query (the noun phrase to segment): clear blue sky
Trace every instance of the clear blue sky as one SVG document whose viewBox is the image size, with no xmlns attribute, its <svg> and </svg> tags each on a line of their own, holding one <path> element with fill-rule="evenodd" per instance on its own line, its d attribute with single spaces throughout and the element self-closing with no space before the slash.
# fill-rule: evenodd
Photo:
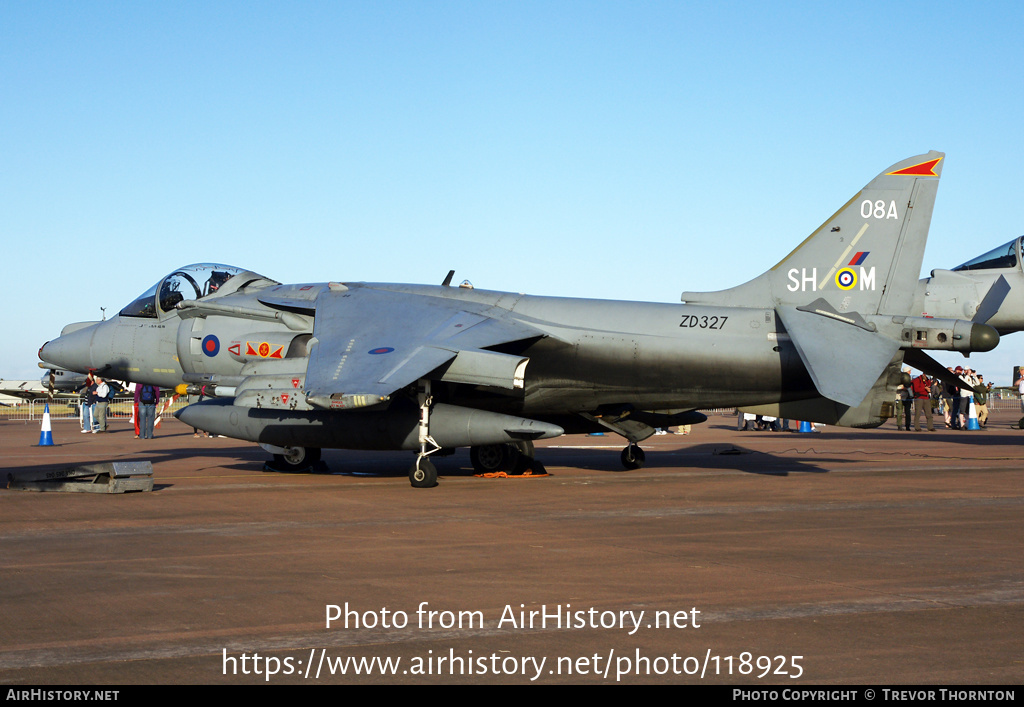
<svg viewBox="0 0 1024 707">
<path fill-rule="evenodd" d="M 176 266 L 212 260 L 243 266 L 285 282 L 337 280 L 440 282 L 450 268 L 479 287 L 542 294 L 676 302 L 682 290 L 714 290 L 745 282 L 776 262 L 885 166 L 933 148 L 948 153 L 923 270 L 953 266 L 1024 232 L 1021 118 L 1024 113 L 1024 6 L 1018 2 L 717 3 L 653 2 L 49 2 L 6 0 L 0 4 L 0 223 L 4 246 L 2 329 L 7 333 L 0 378 L 38 377 L 36 350 L 67 323 L 112 314 Z M 996 352 L 970 359 L 999 383 L 1023 354 L 1024 333 L 1006 338 Z"/>
</svg>

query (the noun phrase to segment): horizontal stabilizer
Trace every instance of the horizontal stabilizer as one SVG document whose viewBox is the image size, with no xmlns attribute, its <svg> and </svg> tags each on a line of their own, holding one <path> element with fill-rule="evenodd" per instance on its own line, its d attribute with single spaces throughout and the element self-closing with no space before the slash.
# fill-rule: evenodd
<svg viewBox="0 0 1024 707">
<path fill-rule="evenodd" d="M 820 394 L 826 398 L 853 407 L 859 406 L 899 348 L 899 343 L 869 331 L 852 321 L 855 315 L 831 315 L 788 306 L 778 307 L 777 312 L 814 383 Z M 841 320 L 838 316 L 846 316 L 851 322 Z"/>
<path fill-rule="evenodd" d="M 974 392 L 973 387 L 943 366 L 924 351 L 919 349 L 909 349 L 905 352 L 904 359 L 905 363 L 946 384 L 966 389 Z"/>
</svg>

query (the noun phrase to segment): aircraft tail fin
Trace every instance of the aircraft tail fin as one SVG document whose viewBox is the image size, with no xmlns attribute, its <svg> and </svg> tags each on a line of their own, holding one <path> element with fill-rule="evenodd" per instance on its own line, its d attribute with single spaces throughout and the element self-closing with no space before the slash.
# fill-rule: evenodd
<svg viewBox="0 0 1024 707">
<path fill-rule="evenodd" d="M 804 306 L 820 298 L 838 312 L 853 311 L 864 315 L 884 313 L 905 314 L 910 310 L 918 280 L 944 155 L 934 151 L 898 162 L 880 173 L 775 266 L 757 278 L 732 289 L 706 293 L 684 292 L 682 298 L 686 303 L 762 307 L 770 301 L 774 305 Z"/>
<path fill-rule="evenodd" d="M 900 161 L 880 173 L 773 268 L 744 285 L 717 293 L 683 293 L 684 302 L 743 307 L 773 308 L 822 397 L 853 408 L 858 408 L 901 346 L 900 340 L 879 333 L 875 315 L 907 315 L 912 309 L 944 155 L 934 151 Z"/>
</svg>

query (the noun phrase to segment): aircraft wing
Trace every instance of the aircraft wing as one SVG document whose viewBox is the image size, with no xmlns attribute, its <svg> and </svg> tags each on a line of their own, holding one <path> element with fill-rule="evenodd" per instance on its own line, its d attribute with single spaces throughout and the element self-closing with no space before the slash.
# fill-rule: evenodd
<svg viewBox="0 0 1024 707">
<path fill-rule="evenodd" d="M 305 380 L 306 399 L 310 404 L 327 409 L 347 409 L 373 405 L 387 400 L 389 395 L 430 374 L 441 380 L 506 388 L 522 387 L 522 376 L 528 358 L 486 350 L 499 344 L 544 336 L 543 332 L 501 314 L 505 312 L 480 303 L 453 298 L 352 285 L 349 289 L 324 291 L 316 298 L 314 331 Z"/>
<path fill-rule="evenodd" d="M 78 392 L 68 391 L 53 391 L 52 396 L 50 391 L 40 387 L 38 380 L 7 381 L 0 379 L 0 395 L 18 398 L 28 401 L 38 399 L 50 397 L 79 398 Z"/>
<path fill-rule="evenodd" d="M 30 400 L 47 397 L 47 391 L 43 390 L 35 390 L 19 387 L 0 387 L 0 395 L 14 397 L 26 400 Z M 0 382 L 0 386 L 2 386 L 3 382 Z"/>
</svg>

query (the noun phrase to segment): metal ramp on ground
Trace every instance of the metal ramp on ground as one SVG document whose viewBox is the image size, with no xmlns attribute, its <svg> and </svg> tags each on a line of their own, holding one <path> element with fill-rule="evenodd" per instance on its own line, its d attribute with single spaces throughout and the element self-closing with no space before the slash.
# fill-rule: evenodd
<svg viewBox="0 0 1024 707">
<path fill-rule="evenodd" d="M 105 493 L 149 492 L 153 490 L 152 465 L 151 461 L 129 461 L 125 462 L 108 462 L 68 467 L 61 469 L 28 470 L 8 473 L 8 489 L 43 491 Z"/>
</svg>

